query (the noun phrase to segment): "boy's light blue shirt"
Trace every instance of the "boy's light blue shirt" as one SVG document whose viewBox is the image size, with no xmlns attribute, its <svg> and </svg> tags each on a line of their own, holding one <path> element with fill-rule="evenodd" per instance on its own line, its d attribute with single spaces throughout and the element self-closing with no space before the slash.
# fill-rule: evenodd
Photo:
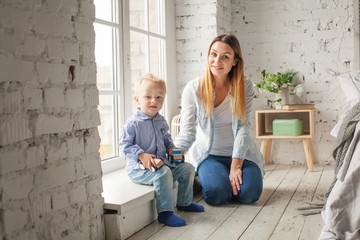
<svg viewBox="0 0 360 240">
<path fill-rule="evenodd" d="M 189 82 L 185 87 L 182 95 L 181 106 L 181 123 L 180 132 L 175 141 L 175 145 L 179 148 L 187 152 L 187 160 L 194 165 L 196 169 L 200 164 L 210 153 L 212 146 L 214 134 L 214 114 L 207 116 L 202 102 L 198 90 L 200 79 L 196 79 Z M 263 175 L 265 163 L 261 153 L 250 135 L 250 123 L 248 119 L 245 123 L 242 122 L 233 115 L 232 118 L 232 126 L 234 137 L 234 143 L 233 147 L 232 158 L 237 158 L 244 159 L 255 162 L 259 167 Z M 252 100 L 254 96 L 253 87 L 250 80 L 245 80 L 246 102 L 246 115 L 249 120 L 252 109 Z M 231 96 L 231 109 L 233 113 L 233 97 Z"/>
<path fill-rule="evenodd" d="M 169 133 L 169 127 L 164 117 L 157 113 L 155 117 L 151 118 L 137 109 L 137 112 L 132 116 L 128 118 L 123 128 L 123 130 L 119 145 L 120 151 L 126 158 L 126 169 L 127 173 L 131 172 L 134 169 L 138 169 L 140 161 L 137 157 L 143 152 L 154 155 L 158 158 L 164 161 L 165 164 L 169 166 L 176 167 L 175 163 L 170 163 L 167 157 L 169 147 L 174 146 L 174 144 Z"/>
</svg>

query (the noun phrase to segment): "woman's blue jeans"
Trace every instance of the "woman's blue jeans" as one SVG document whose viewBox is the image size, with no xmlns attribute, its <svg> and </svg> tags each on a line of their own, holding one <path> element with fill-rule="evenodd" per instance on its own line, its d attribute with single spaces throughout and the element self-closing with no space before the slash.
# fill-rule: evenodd
<svg viewBox="0 0 360 240">
<path fill-rule="evenodd" d="M 173 191 L 173 184 L 176 180 L 178 183 L 177 204 L 181 206 L 187 206 L 191 204 L 193 199 L 193 186 L 195 171 L 193 166 L 189 163 L 178 163 L 176 167 L 169 167 L 164 165 L 160 168 L 154 172 L 148 170 L 136 169 L 132 170 L 129 174 L 130 179 L 134 182 L 139 184 L 152 185 L 154 186 L 157 210 L 157 214 L 166 211 L 170 211 L 174 212 L 174 203 L 172 191 Z"/>
<path fill-rule="evenodd" d="M 255 202 L 259 199 L 262 192 L 263 184 L 261 172 L 257 164 L 251 161 L 244 160 L 242 167 L 242 178 L 243 184 L 240 185 L 240 191 L 238 191 L 238 195 L 233 195 L 232 188 L 229 178 L 230 169 L 232 158 L 219 156 L 210 155 L 198 166 L 198 174 L 200 182 L 202 186 L 202 194 L 205 201 L 212 205 L 218 205 L 223 204 L 232 199 L 239 202 L 248 204 Z"/>
</svg>

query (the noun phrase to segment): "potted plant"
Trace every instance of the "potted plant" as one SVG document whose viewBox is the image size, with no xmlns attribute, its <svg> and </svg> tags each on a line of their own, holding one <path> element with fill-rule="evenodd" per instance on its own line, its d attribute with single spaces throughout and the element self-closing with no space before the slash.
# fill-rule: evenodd
<svg viewBox="0 0 360 240">
<path fill-rule="evenodd" d="M 261 70 L 259 67 L 256 72 L 261 72 L 261 77 L 262 81 L 254 84 L 254 86 L 261 92 L 270 92 L 275 94 L 275 99 L 273 100 L 276 106 L 283 104 L 288 104 L 289 100 L 289 91 L 294 92 L 296 95 L 301 96 L 303 92 L 303 89 L 300 83 L 293 83 L 294 77 L 299 73 L 292 70 L 286 71 L 288 72 L 282 73 L 279 72 L 276 74 L 267 73 L 265 69 Z"/>
</svg>

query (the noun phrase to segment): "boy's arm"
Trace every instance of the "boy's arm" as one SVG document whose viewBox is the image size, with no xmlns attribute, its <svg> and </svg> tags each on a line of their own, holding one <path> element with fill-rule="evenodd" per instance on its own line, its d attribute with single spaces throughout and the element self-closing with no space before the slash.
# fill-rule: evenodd
<svg viewBox="0 0 360 240">
<path fill-rule="evenodd" d="M 120 143 L 119 146 L 120 150 L 126 158 L 129 161 L 133 161 L 138 162 L 139 159 L 145 167 L 151 170 L 151 165 L 155 166 L 156 165 L 155 160 L 155 155 L 148 154 L 136 144 L 135 143 L 136 129 L 134 125 L 130 123 L 131 124 L 126 124 L 123 129 L 122 135 L 120 139 Z"/>
<path fill-rule="evenodd" d="M 135 139 L 136 133 L 135 126 L 131 124 L 125 124 L 122 133 L 120 140 L 119 146 L 120 152 L 122 152 L 126 159 L 137 162 L 139 155 L 145 151 L 139 147 L 136 143 L 135 145 Z"/>
</svg>

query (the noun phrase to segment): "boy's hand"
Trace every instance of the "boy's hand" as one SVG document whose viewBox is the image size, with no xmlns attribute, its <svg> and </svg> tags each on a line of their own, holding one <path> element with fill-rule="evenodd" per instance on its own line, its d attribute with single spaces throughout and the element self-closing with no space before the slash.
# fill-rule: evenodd
<svg viewBox="0 0 360 240">
<path fill-rule="evenodd" d="M 184 151 L 182 149 L 174 147 L 170 147 L 169 150 L 169 156 L 170 156 L 169 158 L 170 162 L 180 163 L 184 162 Z"/>
<path fill-rule="evenodd" d="M 151 154 L 144 153 L 140 153 L 142 154 L 139 154 L 138 159 L 141 161 L 145 168 L 149 169 L 150 170 L 151 170 L 151 166 L 156 166 L 155 160 L 156 156 Z"/>
<path fill-rule="evenodd" d="M 172 146 L 173 147 L 169 147 L 169 155 L 173 155 L 173 149 L 181 150 L 181 154 L 184 155 L 184 151 L 182 149 Z"/>
</svg>

